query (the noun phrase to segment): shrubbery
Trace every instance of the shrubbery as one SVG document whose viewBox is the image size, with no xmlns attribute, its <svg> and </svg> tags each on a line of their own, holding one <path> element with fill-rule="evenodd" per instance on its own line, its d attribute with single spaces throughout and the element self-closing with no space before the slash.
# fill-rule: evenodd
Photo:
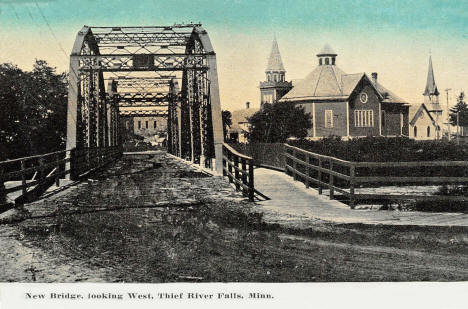
<svg viewBox="0 0 468 309">
<path fill-rule="evenodd" d="M 454 142 L 444 141 L 439 140 L 433 141 L 416 141 L 408 138 L 400 137 L 391 138 L 385 137 L 369 137 L 352 139 L 348 141 L 342 141 L 340 137 L 331 137 L 316 141 L 311 141 L 303 139 L 289 141 L 288 144 L 315 153 L 331 156 L 349 161 L 364 162 L 393 162 L 416 161 L 461 161 L 468 160 L 468 145 L 458 145 Z"/>
</svg>

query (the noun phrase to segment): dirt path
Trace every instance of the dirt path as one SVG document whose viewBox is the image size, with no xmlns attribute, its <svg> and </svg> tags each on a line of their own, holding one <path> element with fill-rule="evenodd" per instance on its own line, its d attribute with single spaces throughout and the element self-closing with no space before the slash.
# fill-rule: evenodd
<svg viewBox="0 0 468 309">
<path fill-rule="evenodd" d="M 370 281 L 449 281 L 468 280 L 468 239 L 463 228 L 432 228 L 341 225 L 294 216 L 289 219 L 284 216 L 275 221 L 275 212 L 260 212 L 260 205 L 250 203 L 219 177 L 212 177 L 162 153 L 141 156 L 127 156 L 105 172 L 61 193 L 26 206 L 23 219 L 15 223 L 0 225 L 0 280 L 20 282 L 75 282 L 79 281 L 106 282 L 177 282 L 182 281 L 227 282 Z"/>
</svg>

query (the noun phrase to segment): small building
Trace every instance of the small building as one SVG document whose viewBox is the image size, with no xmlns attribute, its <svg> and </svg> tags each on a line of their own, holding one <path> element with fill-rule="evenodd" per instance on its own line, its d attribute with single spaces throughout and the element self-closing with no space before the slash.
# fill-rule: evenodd
<svg viewBox="0 0 468 309">
<path fill-rule="evenodd" d="M 231 120 L 232 124 L 228 130 L 228 137 L 230 142 L 246 143 L 248 142 L 247 137 L 248 132 L 250 131 L 250 127 L 248 119 L 260 109 L 256 108 L 250 108 L 250 102 L 247 102 L 245 109 L 236 110 L 231 113 Z"/>
<path fill-rule="evenodd" d="M 123 125 L 126 132 L 144 137 L 144 141 L 154 144 L 159 144 L 160 139 L 166 135 L 167 129 L 167 118 L 163 117 L 153 117 L 149 116 L 147 117 L 143 116 L 139 117 L 138 116 L 134 117 L 122 117 Z"/>
<path fill-rule="evenodd" d="M 337 55 L 328 44 L 317 54 L 318 66 L 281 98 L 280 102 L 294 102 L 303 107 L 305 111 L 311 114 L 313 126 L 308 132 L 308 138 L 317 139 L 330 136 L 340 136 L 345 138 L 372 136 L 408 136 L 408 120 L 409 105 L 406 101 L 387 89 L 379 82 L 377 73 L 372 73 L 372 78 L 368 77 L 366 73 L 347 74 L 337 66 Z"/>
<path fill-rule="evenodd" d="M 443 111 L 439 102 L 439 92 L 435 81 L 431 57 L 430 55 L 426 86 L 423 93 L 424 99 L 424 103 L 421 103 L 418 108 L 414 108 L 415 113 L 411 113 L 410 130 L 410 137 L 419 140 L 424 140 L 441 139 L 443 136 L 442 130 L 443 122 Z M 446 132 L 447 136 L 450 133 Z"/>
<path fill-rule="evenodd" d="M 409 137 L 414 139 L 421 140 L 431 140 L 440 138 L 440 128 L 429 110 L 423 102 L 414 113 L 410 113 L 415 116 L 413 116 L 410 122 L 410 131 Z"/>
</svg>

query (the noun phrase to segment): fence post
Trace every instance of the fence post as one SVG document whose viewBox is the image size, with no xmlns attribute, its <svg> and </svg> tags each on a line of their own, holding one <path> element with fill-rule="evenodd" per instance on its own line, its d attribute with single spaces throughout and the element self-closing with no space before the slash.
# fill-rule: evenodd
<svg viewBox="0 0 468 309">
<path fill-rule="evenodd" d="M 254 162 L 255 161 L 251 160 L 249 162 L 249 175 L 248 173 L 249 180 L 249 184 L 248 182 L 249 188 L 249 200 L 253 202 L 254 200 Z"/>
<path fill-rule="evenodd" d="M 320 196 L 322 193 L 322 184 L 321 186 L 322 178 L 322 170 L 321 172 L 322 165 L 322 161 L 320 157 L 318 159 L 319 162 L 318 163 L 319 169 L 317 179 L 318 177 L 318 192 Z"/>
<path fill-rule="evenodd" d="M 227 160 L 226 161 L 225 157 L 227 158 L 228 156 L 227 154 L 228 152 L 226 148 L 223 143 L 223 158 L 222 156 L 223 164 L 223 176 L 226 176 L 227 174 L 226 169 L 227 171 L 228 165 Z"/>
<path fill-rule="evenodd" d="M 232 159 L 232 155 L 230 151 L 227 151 L 228 162 L 228 166 L 229 176 L 228 174 L 229 182 L 232 183 L 233 181 L 232 176 L 233 174 L 232 169 L 233 169 L 231 164 L 233 163 Z"/>
<path fill-rule="evenodd" d="M 38 187 L 42 186 L 46 177 L 46 175 L 44 165 L 44 157 L 40 157 L 38 161 L 39 161 L 39 166 L 38 183 Z"/>
<path fill-rule="evenodd" d="M 309 154 L 306 154 L 306 164 L 307 162 L 306 169 L 306 176 L 307 176 L 305 180 L 305 184 L 306 188 L 309 188 L 310 187 L 309 178 L 307 177 L 310 177 L 310 170 L 309 166 L 310 162 L 310 158 Z"/>
<path fill-rule="evenodd" d="M 295 149 L 292 150 L 293 162 L 293 180 L 295 181 L 297 180 L 297 176 L 296 172 L 297 168 L 297 163 L 294 159 L 296 159 L 296 153 Z"/>
<path fill-rule="evenodd" d="M 353 209 L 355 208 L 355 170 L 355 166 L 353 163 L 350 168 L 350 208 Z"/>
<path fill-rule="evenodd" d="M 69 158 L 70 162 L 70 180 L 76 181 L 78 178 L 79 173 L 78 170 L 77 154 L 77 150 L 78 149 L 74 148 L 70 150 L 70 154 Z"/>
<path fill-rule="evenodd" d="M 60 181 L 61 164 L 59 163 L 60 159 L 60 153 L 58 153 L 55 155 L 56 163 L 56 171 L 55 184 L 58 188 L 59 187 Z"/>
<path fill-rule="evenodd" d="M 26 165 L 25 160 L 21 160 L 20 162 L 21 166 L 21 172 L 22 190 L 22 194 L 24 195 L 27 193 L 27 189 L 26 184 L 27 184 L 26 180 L 26 176 L 24 172 L 25 168 L 26 170 Z"/>
<path fill-rule="evenodd" d="M 242 172 L 242 176 L 241 174 L 242 179 L 242 183 L 246 186 L 248 185 L 247 180 L 247 175 L 244 173 L 247 172 L 246 160 L 245 158 L 241 158 Z M 242 187 L 242 192 L 246 192 L 245 193 L 247 196 L 249 192 Z"/>
<path fill-rule="evenodd" d="M 239 170 L 238 172 L 239 164 L 239 159 L 234 153 L 234 158 L 235 174 L 235 183 L 237 190 L 240 190 L 240 186 L 238 182 L 239 180 Z"/>
<path fill-rule="evenodd" d="M 6 204 L 6 197 L 7 199 L 6 193 L 6 189 L 4 183 L 4 169 L 2 165 L 0 165 L 0 205 Z"/>
<path fill-rule="evenodd" d="M 334 187 L 333 189 L 334 183 L 334 178 L 332 174 L 330 172 L 329 174 L 329 197 L 330 199 L 334 199 Z M 333 170 L 333 162 L 331 158 L 329 161 L 329 171 L 332 172 Z"/>
</svg>

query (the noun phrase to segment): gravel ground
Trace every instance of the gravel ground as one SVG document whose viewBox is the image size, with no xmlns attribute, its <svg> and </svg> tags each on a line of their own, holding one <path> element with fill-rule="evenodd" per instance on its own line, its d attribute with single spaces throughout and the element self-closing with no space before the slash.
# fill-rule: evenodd
<svg viewBox="0 0 468 309">
<path fill-rule="evenodd" d="M 400 226 L 396 227 L 336 224 L 314 220 L 299 220 L 274 223 L 274 214 L 259 213 L 255 204 L 250 203 L 221 178 L 211 176 L 162 153 L 126 156 L 104 172 L 66 190 L 0 217 L 0 244 L 3 249 L 0 253 L 0 281 L 36 282 L 226 282 L 379 281 L 459 281 L 468 279 L 468 239 L 464 228 L 433 228 Z"/>
</svg>

